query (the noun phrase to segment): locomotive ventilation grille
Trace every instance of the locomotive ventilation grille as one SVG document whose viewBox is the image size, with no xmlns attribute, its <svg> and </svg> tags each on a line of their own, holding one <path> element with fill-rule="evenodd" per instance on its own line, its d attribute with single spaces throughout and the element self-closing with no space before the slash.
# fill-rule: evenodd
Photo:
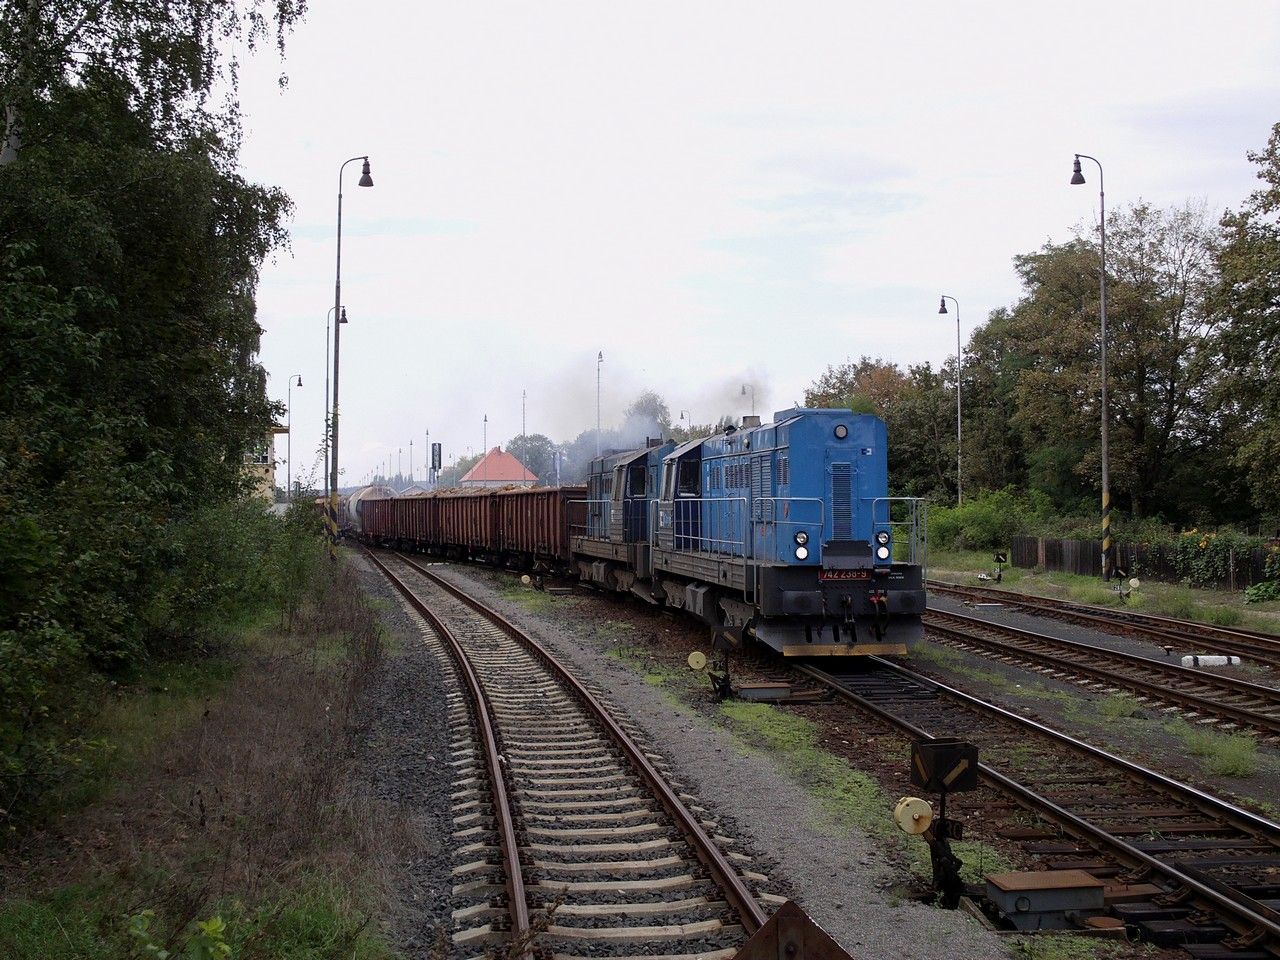
<svg viewBox="0 0 1280 960">
<path fill-rule="evenodd" d="M 852 540 L 852 489 L 850 464 L 844 463 L 832 464 L 833 540 Z"/>
</svg>

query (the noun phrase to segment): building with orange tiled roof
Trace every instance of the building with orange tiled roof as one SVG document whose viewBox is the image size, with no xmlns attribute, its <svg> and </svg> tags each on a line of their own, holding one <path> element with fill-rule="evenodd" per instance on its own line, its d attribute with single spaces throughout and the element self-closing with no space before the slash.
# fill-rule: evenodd
<svg viewBox="0 0 1280 960">
<path fill-rule="evenodd" d="M 538 477 L 533 474 L 514 456 L 495 446 L 458 481 L 460 486 L 504 487 L 511 486 L 530 487 L 538 482 Z"/>
</svg>

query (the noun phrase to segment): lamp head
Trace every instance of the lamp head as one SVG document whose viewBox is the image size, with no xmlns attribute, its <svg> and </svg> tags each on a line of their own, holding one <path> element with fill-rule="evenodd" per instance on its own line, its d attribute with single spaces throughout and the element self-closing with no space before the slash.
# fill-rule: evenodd
<svg viewBox="0 0 1280 960">
<path fill-rule="evenodd" d="M 299 387 L 302 387 L 302 379 L 300 375 L 297 376 L 297 381 L 296 385 Z"/>
<path fill-rule="evenodd" d="M 948 312 L 944 297 L 940 298 L 940 307 L 938 313 L 941 314 L 947 314 Z"/>
<path fill-rule="evenodd" d="M 344 324 L 348 323 L 348 320 L 346 312 L 345 307 L 341 307 L 339 323 Z"/>
<path fill-rule="evenodd" d="M 362 167 L 362 174 L 358 184 L 361 187 L 373 187 L 374 183 L 371 177 L 370 164 L 367 158 L 365 158 Z"/>
<path fill-rule="evenodd" d="M 1080 159 L 1078 155 L 1074 159 L 1072 179 L 1070 181 L 1070 185 L 1081 185 L 1087 183 L 1082 173 Z"/>
</svg>

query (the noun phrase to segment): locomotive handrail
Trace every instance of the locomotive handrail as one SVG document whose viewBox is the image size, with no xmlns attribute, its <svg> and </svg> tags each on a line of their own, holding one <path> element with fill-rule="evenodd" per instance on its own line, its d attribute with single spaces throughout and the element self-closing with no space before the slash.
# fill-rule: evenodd
<svg viewBox="0 0 1280 960">
<path fill-rule="evenodd" d="M 747 547 L 752 530 L 749 515 L 749 497 L 682 497 L 672 500 L 651 500 L 649 529 L 651 545 L 660 546 L 659 541 L 663 512 L 669 512 L 669 524 L 673 540 L 673 549 L 708 555 L 735 556 L 747 557 Z M 712 504 L 719 506 L 740 505 L 743 511 L 742 530 L 746 536 L 741 540 L 729 535 L 730 531 L 724 531 L 724 536 L 715 533 L 731 521 L 722 520 L 723 513 L 712 513 L 710 519 L 712 535 L 705 535 L 702 531 L 702 504 Z M 699 522 L 699 532 L 695 534 L 675 532 L 680 505 L 697 506 Z M 703 549 L 702 544 L 714 544 L 742 548 L 740 555 L 724 549 Z M 684 540 L 699 545 L 691 550 L 687 547 L 681 548 L 675 545 L 676 540 Z M 691 508 L 684 519 L 690 519 L 693 513 Z"/>
<path fill-rule="evenodd" d="M 908 497 L 871 497 L 871 518 L 873 526 L 906 529 L 909 552 L 906 562 L 919 565 L 923 576 L 927 561 L 927 502 L 926 498 Z M 906 520 L 894 520 L 892 516 L 894 503 L 908 504 L 909 514 Z M 883 519 L 880 519 L 878 508 L 879 504 L 884 504 Z M 893 537 L 895 545 L 901 542 L 895 533 Z"/>
<path fill-rule="evenodd" d="M 587 507 L 585 521 L 580 524 L 568 524 L 568 533 L 571 538 L 575 536 L 590 538 L 593 519 L 591 514 L 593 505 L 603 505 L 607 512 L 602 514 L 597 520 L 605 526 L 605 538 L 607 539 L 608 529 L 613 520 L 615 506 L 621 506 L 624 501 L 615 501 L 611 499 L 574 499 L 566 502 L 570 504 L 583 504 Z"/>
</svg>

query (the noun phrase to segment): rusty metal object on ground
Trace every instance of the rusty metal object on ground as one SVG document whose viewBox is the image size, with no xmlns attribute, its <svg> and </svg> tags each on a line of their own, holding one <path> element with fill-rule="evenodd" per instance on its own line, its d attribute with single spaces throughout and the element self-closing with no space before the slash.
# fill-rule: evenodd
<svg viewBox="0 0 1280 960">
<path fill-rule="evenodd" d="M 732 960 L 854 960 L 848 953 L 792 900 L 788 900 L 740 949 Z"/>
</svg>

